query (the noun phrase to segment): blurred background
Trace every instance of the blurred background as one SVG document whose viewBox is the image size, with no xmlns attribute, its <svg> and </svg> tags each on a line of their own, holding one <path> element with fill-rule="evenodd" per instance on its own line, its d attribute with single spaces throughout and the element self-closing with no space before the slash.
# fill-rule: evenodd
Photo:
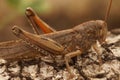
<svg viewBox="0 0 120 80">
<path fill-rule="evenodd" d="M 105 14 L 107 6 L 107 5 L 110 0 L 0 0 L 0 42 L 17 39 L 13 34 L 12 35 L 11 28 L 15 25 L 17 25 L 30 32 L 33 32 L 31 27 L 25 15 L 25 9 L 28 7 L 32 7 L 37 13 L 42 20 L 43 20 L 52 27 L 56 29 L 57 30 L 61 30 L 71 28 L 86 21 L 100 19 L 104 19 Z M 120 28 L 120 0 L 113 0 L 111 11 L 109 17 L 107 21 L 108 25 L 108 29 L 111 30 L 111 29 Z"/>
</svg>

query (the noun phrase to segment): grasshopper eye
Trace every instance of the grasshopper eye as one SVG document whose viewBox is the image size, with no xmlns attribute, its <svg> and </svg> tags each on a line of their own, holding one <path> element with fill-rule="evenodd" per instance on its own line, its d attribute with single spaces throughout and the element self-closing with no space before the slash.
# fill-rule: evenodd
<svg viewBox="0 0 120 80">
<path fill-rule="evenodd" d="M 98 29 L 101 30 L 102 30 L 102 26 L 98 26 Z"/>
</svg>

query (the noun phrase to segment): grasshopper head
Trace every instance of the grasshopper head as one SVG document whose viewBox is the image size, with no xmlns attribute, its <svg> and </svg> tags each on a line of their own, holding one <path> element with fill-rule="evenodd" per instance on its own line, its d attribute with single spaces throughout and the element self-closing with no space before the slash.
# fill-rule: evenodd
<svg viewBox="0 0 120 80">
<path fill-rule="evenodd" d="M 103 44 L 104 43 L 107 36 L 107 31 L 108 33 L 107 27 L 107 23 L 104 21 L 100 20 L 96 20 L 97 24 L 98 24 L 97 27 L 99 28 L 98 35 L 98 42 L 99 40 L 100 44 Z"/>
</svg>

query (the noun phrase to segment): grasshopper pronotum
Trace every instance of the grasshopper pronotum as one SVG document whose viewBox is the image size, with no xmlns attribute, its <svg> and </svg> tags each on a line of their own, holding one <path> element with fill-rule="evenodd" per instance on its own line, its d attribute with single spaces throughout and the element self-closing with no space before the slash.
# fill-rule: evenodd
<svg viewBox="0 0 120 80">
<path fill-rule="evenodd" d="M 99 50 L 97 46 L 97 41 L 102 45 L 106 44 L 107 29 L 107 25 L 106 21 L 108 17 L 112 1 L 113 0 L 111 0 L 106 13 L 105 20 L 93 20 L 86 22 L 83 23 L 79 25 L 74 27 L 75 28 L 59 31 L 57 31 L 41 21 L 38 18 L 32 10 L 31 8 L 28 8 L 26 14 L 30 21 L 31 22 L 32 22 L 34 30 L 36 34 L 34 34 L 27 32 L 20 28 L 16 26 L 15 25 L 12 29 L 12 32 L 18 37 L 27 43 L 24 45 L 26 45 L 36 50 L 38 53 L 39 55 L 39 52 L 43 54 L 49 54 L 53 56 L 61 55 L 63 58 L 65 62 L 67 69 L 71 76 L 72 75 L 73 75 L 70 68 L 69 63 L 69 59 L 78 55 L 80 55 L 84 52 L 88 50 L 92 47 L 96 52 L 96 53 L 100 54 Z M 39 34 L 35 26 L 37 26 L 36 25 L 41 27 L 44 32 L 48 34 L 44 34 L 38 35 Z M 26 54 L 17 54 L 16 52 L 16 55 L 22 55 L 24 56 Z M 100 55 L 99 57 L 100 63 L 102 62 L 101 59 Z M 5 57 L 7 56 L 3 56 L 3 58 Z M 29 53 L 28 56 L 30 55 Z"/>
</svg>

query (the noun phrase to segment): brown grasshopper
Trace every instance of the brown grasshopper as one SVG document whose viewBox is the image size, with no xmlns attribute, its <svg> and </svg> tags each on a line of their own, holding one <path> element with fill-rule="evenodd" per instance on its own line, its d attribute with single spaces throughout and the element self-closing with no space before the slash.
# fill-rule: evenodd
<svg viewBox="0 0 120 80">
<path fill-rule="evenodd" d="M 70 68 L 69 64 L 69 60 L 73 57 L 80 55 L 84 52 L 88 51 L 92 46 L 96 52 L 99 56 L 100 54 L 97 44 L 97 40 L 101 45 L 101 46 L 106 44 L 107 29 L 107 25 L 106 21 L 108 17 L 112 1 L 113 0 L 111 0 L 106 14 L 105 21 L 101 20 L 94 20 L 86 22 L 83 23 L 79 25 L 74 27 L 75 28 L 60 31 L 56 31 L 50 27 L 48 27 L 44 26 L 42 29 L 43 31 L 47 33 L 48 34 L 36 35 L 39 34 L 35 26 L 36 24 L 35 22 L 33 21 L 40 21 L 36 19 L 34 13 L 31 12 L 31 9 L 28 9 L 27 13 L 26 13 L 28 16 L 33 25 L 34 29 L 36 33 L 37 34 L 28 33 L 30 32 L 25 31 L 22 29 L 16 26 L 15 25 L 12 29 L 12 32 L 18 37 L 24 41 L 25 41 L 26 44 L 25 45 L 27 44 L 27 46 L 37 50 L 37 53 L 41 52 L 40 53 L 40 54 L 47 55 L 49 54 L 53 56 L 53 58 L 57 56 L 57 55 L 61 55 L 63 58 L 65 62 L 68 72 L 72 75 L 73 75 Z M 16 55 L 23 55 L 22 57 L 26 54 L 17 54 L 16 52 Z M 102 62 L 101 59 L 100 55 L 99 57 L 100 63 Z M 38 25 L 42 26 L 40 25 L 44 23 L 39 23 L 41 24 L 37 24 Z M 26 57 L 30 56 L 30 54 L 29 53 Z M 33 55 L 37 56 L 34 54 L 33 54 Z M 4 55 L 3 59 L 5 57 Z M 24 49 L 24 46 L 23 47 Z"/>
</svg>

